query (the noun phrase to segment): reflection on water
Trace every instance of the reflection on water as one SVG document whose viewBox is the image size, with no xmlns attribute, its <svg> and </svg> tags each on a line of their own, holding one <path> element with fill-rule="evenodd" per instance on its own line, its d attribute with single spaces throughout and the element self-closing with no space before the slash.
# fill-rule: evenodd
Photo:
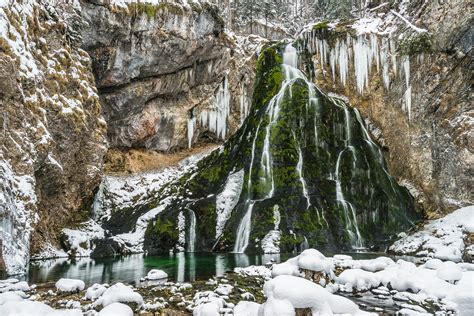
<svg viewBox="0 0 474 316">
<path fill-rule="evenodd" d="M 89 285 L 96 283 L 110 283 L 117 282 L 136 283 L 152 269 L 157 268 L 167 272 L 170 280 L 182 282 L 207 279 L 213 276 L 220 276 L 236 267 L 245 267 L 251 265 L 262 265 L 271 261 L 276 262 L 287 259 L 290 255 L 256 255 L 240 254 L 184 253 L 180 253 L 157 256 L 149 256 L 141 254 L 117 258 L 94 259 L 82 258 L 73 261 L 66 259 L 56 259 L 40 261 L 34 261 L 30 263 L 29 272 L 26 278 L 29 283 L 39 283 L 54 282 L 61 278 L 71 278 L 80 279 Z"/>
<path fill-rule="evenodd" d="M 136 283 L 152 269 L 156 268 L 166 271 L 171 281 L 183 282 L 208 279 L 214 276 L 222 276 L 226 271 L 231 271 L 236 267 L 246 267 L 250 265 L 264 265 L 270 262 L 278 263 L 296 255 L 294 254 L 267 254 L 201 253 L 182 253 L 157 256 L 149 256 L 141 254 L 117 258 L 94 259 L 84 258 L 73 261 L 66 259 L 57 259 L 31 262 L 28 275 L 25 279 L 30 283 L 37 283 L 56 282 L 60 277 L 82 279 L 86 284 L 123 282 L 128 283 Z M 371 259 L 381 256 L 387 256 L 383 253 L 347 253 L 355 259 Z M 391 257 L 396 260 L 401 258 L 408 261 L 413 261 L 412 257 Z M 331 253 L 324 254 L 332 257 Z"/>
</svg>

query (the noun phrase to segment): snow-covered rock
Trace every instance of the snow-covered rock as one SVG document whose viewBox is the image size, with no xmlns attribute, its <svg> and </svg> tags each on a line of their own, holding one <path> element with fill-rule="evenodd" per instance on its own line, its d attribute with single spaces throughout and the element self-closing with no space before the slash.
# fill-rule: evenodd
<svg viewBox="0 0 474 316">
<path fill-rule="evenodd" d="M 94 300 L 101 296 L 106 290 L 106 288 L 105 286 L 101 284 L 95 283 L 86 290 L 85 298 L 90 300 Z"/>
<path fill-rule="evenodd" d="M 461 279 L 462 277 L 462 271 L 460 267 L 454 263 L 452 262 L 444 262 L 436 271 L 436 273 L 437 277 L 447 282 L 451 283 L 455 283 Z"/>
<path fill-rule="evenodd" d="M 336 279 L 337 283 L 345 286 L 345 290 L 351 292 L 354 290 L 359 291 L 366 291 L 379 286 L 380 282 L 379 278 L 376 273 L 366 271 L 359 269 L 347 269 L 340 274 Z"/>
<path fill-rule="evenodd" d="M 302 252 L 298 257 L 297 265 L 301 269 L 309 270 L 317 272 L 325 272 L 326 274 L 330 274 L 334 268 L 332 260 L 327 259 L 322 253 L 315 249 L 307 249 Z"/>
<path fill-rule="evenodd" d="M 60 292 L 65 292 L 65 293 L 82 291 L 85 287 L 85 285 L 84 281 L 80 280 L 74 279 L 61 278 L 61 279 L 57 281 L 55 285 L 57 290 Z"/>
<path fill-rule="evenodd" d="M 234 316 L 258 316 L 259 314 L 259 310 L 261 305 L 255 302 L 249 301 L 240 301 L 234 308 L 233 310 Z"/>
<path fill-rule="evenodd" d="M 143 299 L 141 295 L 133 290 L 131 287 L 127 286 L 122 283 L 116 283 L 110 287 L 95 301 L 94 306 L 98 306 L 102 305 L 104 307 L 116 302 L 123 303 L 134 303 L 140 306 L 143 304 Z"/>
<path fill-rule="evenodd" d="M 147 280 L 157 280 L 166 279 L 168 276 L 168 274 L 162 270 L 157 269 L 153 269 L 149 271 L 146 277 Z"/>
<path fill-rule="evenodd" d="M 286 275 L 280 275 L 271 280 L 267 281 L 264 286 L 264 290 L 265 296 L 269 299 L 262 305 L 263 315 L 294 315 L 294 308 L 310 308 L 313 314 L 330 314 L 334 313 L 353 314 L 359 312 L 357 305 L 348 299 L 343 297 L 331 294 L 322 287 L 317 284 L 303 278 Z"/>
<path fill-rule="evenodd" d="M 133 316 L 134 314 L 132 309 L 127 305 L 120 303 L 113 303 L 109 305 L 108 305 L 102 309 L 99 313 L 99 316 Z"/>
<path fill-rule="evenodd" d="M 56 310 L 49 306 L 43 303 L 35 301 L 24 300 L 22 301 L 11 301 L 7 302 L 0 306 L 0 315 L 5 316 L 42 316 L 83 316 L 81 309 L 64 309 Z"/>
</svg>

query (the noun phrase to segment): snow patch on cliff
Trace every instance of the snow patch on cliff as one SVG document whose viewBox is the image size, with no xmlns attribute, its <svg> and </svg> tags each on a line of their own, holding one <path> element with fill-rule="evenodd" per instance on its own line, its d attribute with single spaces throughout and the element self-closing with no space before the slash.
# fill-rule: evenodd
<svg viewBox="0 0 474 316">
<path fill-rule="evenodd" d="M 217 215 L 216 224 L 216 239 L 218 239 L 222 234 L 225 225 L 228 219 L 230 218 L 232 210 L 234 209 L 238 202 L 242 191 L 243 183 L 245 173 L 243 169 L 239 171 L 231 174 L 230 174 L 223 189 L 221 193 L 217 195 L 216 200 L 216 211 Z"/>
</svg>

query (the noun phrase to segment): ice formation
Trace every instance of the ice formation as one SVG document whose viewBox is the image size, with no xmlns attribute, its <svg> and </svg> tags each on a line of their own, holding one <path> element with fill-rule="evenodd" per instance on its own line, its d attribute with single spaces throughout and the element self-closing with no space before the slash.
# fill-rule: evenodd
<svg viewBox="0 0 474 316">
<path fill-rule="evenodd" d="M 307 30 L 301 34 L 305 42 L 305 48 L 312 54 L 319 55 L 319 66 L 323 69 L 328 64 L 333 81 L 338 81 L 344 86 L 346 86 L 349 78 L 349 70 L 353 69 L 353 76 L 355 80 L 358 93 L 363 94 L 367 93 L 370 89 L 370 79 L 375 71 L 379 74 L 384 85 L 385 89 L 389 90 L 391 81 L 396 77 L 398 68 L 403 68 L 406 80 L 406 84 L 401 106 L 402 110 L 406 112 L 409 120 L 411 119 L 412 95 L 412 91 L 410 81 L 410 56 L 398 56 L 396 44 L 390 36 L 390 30 L 380 30 L 383 27 L 381 18 L 362 18 L 354 22 L 352 26 L 356 31 L 355 37 L 347 34 L 346 38 L 336 38 L 333 44 L 329 45 L 323 34 L 317 31 Z M 426 32 L 426 30 L 419 29 L 415 27 L 419 32 Z"/>
<path fill-rule="evenodd" d="M 204 128 L 208 128 L 211 132 L 215 133 L 217 137 L 224 140 L 227 135 L 227 120 L 230 113 L 230 94 L 228 86 L 228 80 L 225 76 L 216 93 L 215 98 L 214 106 L 212 109 L 204 110 L 200 113 L 200 126 Z"/>
</svg>

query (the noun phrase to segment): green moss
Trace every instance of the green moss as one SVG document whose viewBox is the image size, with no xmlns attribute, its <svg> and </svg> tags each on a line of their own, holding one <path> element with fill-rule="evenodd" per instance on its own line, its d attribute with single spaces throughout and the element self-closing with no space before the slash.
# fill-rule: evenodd
<svg viewBox="0 0 474 316">
<path fill-rule="evenodd" d="M 323 21 L 316 23 L 312 28 L 313 30 L 317 30 L 328 29 L 329 25 L 329 21 Z"/>
<path fill-rule="evenodd" d="M 433 46 L 431 33 L 430 35 L 428 32 L 424 32 L 420 33 L 416 33 L 402 39 L 398 43 L 398 50 L 401 55 L 413 56 L 418 54 L 425 53 L 431 53 Z"/>
</svg>

